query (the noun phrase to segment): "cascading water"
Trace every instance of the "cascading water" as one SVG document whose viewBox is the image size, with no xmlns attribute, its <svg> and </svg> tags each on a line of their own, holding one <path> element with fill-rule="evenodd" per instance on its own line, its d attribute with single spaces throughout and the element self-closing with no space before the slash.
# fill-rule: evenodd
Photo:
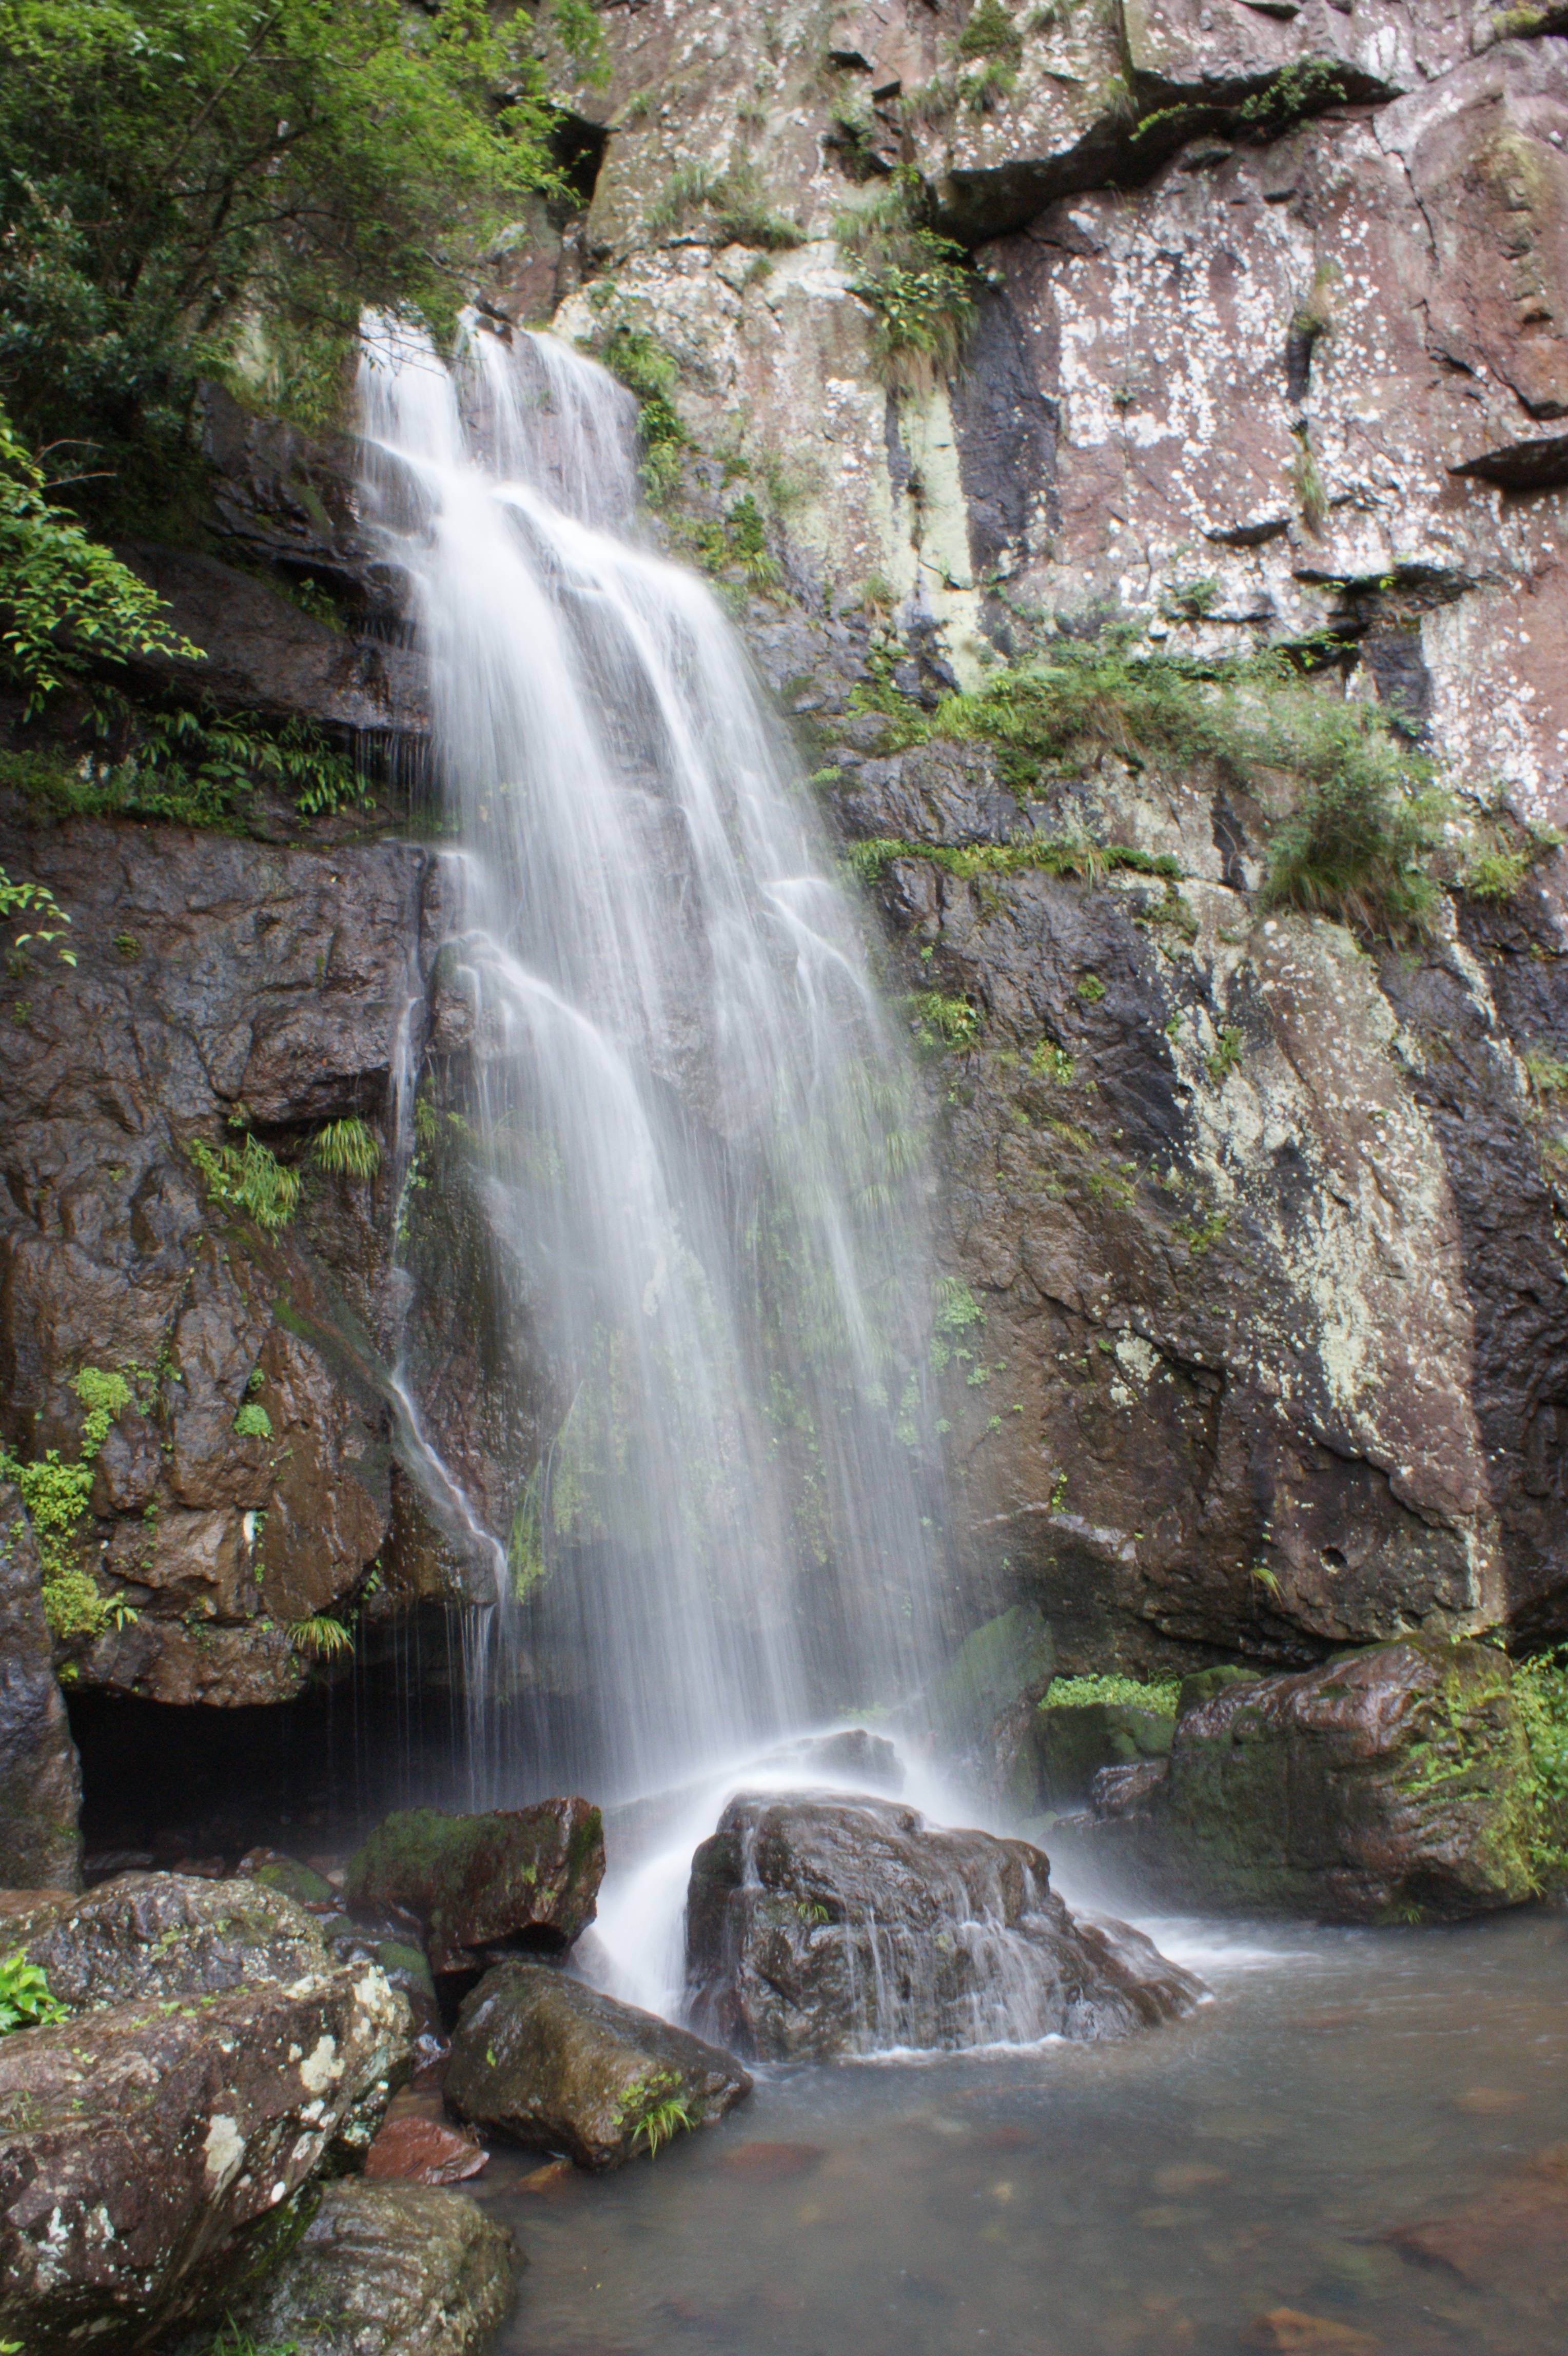
<svg viewBox="0 0 1568 2356">
<path fill-rule="evenodd" d="M 453 983 L 468 1001 L 471 1043 L 462 1112 L 440 1112 L 468 1142 L 504 1315 L 547 1373 L 554 1429 L 493 1534 L 500 1649 L 592 1665 L 555 1731 L 553 1771 L 613 1794 L 675 1783 L 838 1709 L 906 1699 L 929 1665 L 934 1504 L 921 1428 L 931 1280 L 924 1234 L 925 1167 L 910 1079 L 779 728 L 759 699 L 736 637 L 703 584 L 635 541 L 635 406 L 607 373 L 550 337 L 474 333 L 454 370 L 417 335 L 385 327 L 371 335 L 362 380 L 369 486 L 429 664 L 435 764 L 465 845 Z M 432 1500 L 450 1526 L 476 1511 L 431 1450 Z"/>
</svg>

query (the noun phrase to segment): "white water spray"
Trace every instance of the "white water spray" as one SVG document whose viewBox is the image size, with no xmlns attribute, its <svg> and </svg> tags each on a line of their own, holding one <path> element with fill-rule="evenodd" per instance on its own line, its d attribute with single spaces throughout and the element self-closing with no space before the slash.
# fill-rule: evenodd
<svg viewBox="0 0 1568 2356">
<path fill-rule="evenodd" d="M 403 568 L 431 681 L 435 760 L 464 842 L 464 905 L 446 980 L 468 1005 L 470 1049 L 438 1118 L 468 1141 L 468 1182 L 489 1235 L 498 1314 L 554 1403 L 543 1440 L 489 1530 L 501 1651 L 524 1649 L 569 1697 L 553 1724 L 553 1772 L 619 1794 L 685 1782 L 839 1708 L 907 1700 L 929 1665 L 932 1483 L 921 1443 L 930 1275 L 924 1234 L 925 1166 L 909 1076 L 867 974 L 863 946 L 781 733 L 755 690 L 739 642 L 703 584 L 635 541 L 635 406 L 607 373 L 553 338 L 475 333 L 456 370 L 416 337 L 389 327 L 371 335 L 362 380 L 370 486 L 386 546 Z M 448 1525 L 475 1515 L 470 1491 L 444 1471 L 429 1483 Z"/>
</svg>

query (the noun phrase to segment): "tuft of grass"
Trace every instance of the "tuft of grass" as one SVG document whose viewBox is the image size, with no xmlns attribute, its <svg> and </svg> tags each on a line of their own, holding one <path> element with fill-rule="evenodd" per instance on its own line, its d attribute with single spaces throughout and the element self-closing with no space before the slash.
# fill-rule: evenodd
<svg viewBox="0 0 1568 2356">
<path fill-rule="evenodd" d="M 332 1615 L 316 1614 L 290 1625 L 287 1632 L 292 1647 L 305 1658 L 328 1661 L 351 1655 L 354 1650 L 353 1637 L 346 1625 Z"/>
<path fill-rule="evenodd" d="M 975 321 L 974 282 L 964 249 L 931 228 L 926 217 L 928 200 L 917 175 L 902 171 L 870 200 L 840 212 L 834 222 L 835 240 L 857 262 L 849 284 L 874 314 L 874 353 L 883 380 L 895 390 L 927 391 L 938 376 L 952 374 L 961 359 Z"/>
<path fill-rule="evenodd" d="M 744 245 L 768 252 L 788 250 L 804 242 L 799 226 L 766 203 L 754 166 L 742 162 L 721 169 L 702 166 L 678 168 L 645 216 L 645 228 L 654 239 L 665 237 L 690 222 L 698 221 L 716 243 Z"/>
<path fill-rule="evenodd" d="M 333 1173 L 365 1181 L 374 1175 L 381 1164 L 381 1142 L 364 1121 L 357 1117 L 349 1117 L 326 1124 L 313 1139 L 310 1151 L 319 1166 Z"/>
</svg>

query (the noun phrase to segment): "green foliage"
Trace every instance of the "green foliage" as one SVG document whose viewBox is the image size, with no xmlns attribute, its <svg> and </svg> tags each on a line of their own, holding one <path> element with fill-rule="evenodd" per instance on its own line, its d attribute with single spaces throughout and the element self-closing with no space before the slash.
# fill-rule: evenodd
<svg viewBox="0 0 1568 2356">
<path fill-rule="evenodd" d="M 333 748 L 314 723 L 296 717 L 275 728 L 247 713 L 227 716 L 182 705 L 161 709 L 134 705 L 121 696 L 101 693 L 91 717 L 102 747 L 71 769 L 29 757 L 0 753 L 0 777 L 64 814 L 123 816 L 227 831 L 240 830 L 258 787 L 266 786 L 289 797 L 301 816 L 313 817 L 371 805 L 370 787 L 348 756 Z"/>
<path fill-rule="evenodd" d="M 1342 704 L 1323 707 L 1314 727 L 1300 732 L 1293 748 L 1299 789 L 1296 807 L 1272 834 L 1262 901 L 1266 907 L 1289 906 L 1349 922 L 1369 932 L 1403 939 L 1424 930 L 1437 893 L 1423 863 L 1440 841 L 1441 804 L 1427 784 L 1427 766 L 1401 746 L 1368 707 Z"/>
<path fill-rule="evenodd" d="M 381 1164 L 381 1149 L 379 1140 L 361 1118 L 349 1117 L 326 1124 L 313 1139 L 310 1151 L 319 1166 L 332 1173 L 366 1181 L 374 1175 Z"/>
<path fill-rule="evenodd" d="M 632 2146 L 645 2147 L 650 2158 L 678 2132 L 689 2131 L 697 2124 L 688 2102 L 682 2094 L 679 2080 L 668 2072 L 652 2072 L 628 2084 L 620 2099 L 618 2115 L 623 2129 L 629 2129 Z"/>
<path fill-rule="evenodd" d="M 212 2340 L 208 2356 L 303 2356 L 298 2342 L 259 2344 L 229 2319 Z"/>
<path fill-rule="evenodd" d="M 287 1632 L 292 1647 L 305 1658 L 328 1661 L 351 1656 L 354 1650 L 354 1641 L 349 1630 L 341 1621 L 330 1615 L 316 1614 L 290 1625 Z"/>
<path fill-rule="evenodd" d="M 1530 1821 L 1528 1846 L 1532 1870 L 1542 1886 L 1560 1880 L 1568 1869 L 1568 1649 L 1561 1648 L 1514 1665 L 1512 1679 L 1513 1700 L 1525 1735 L 1530 1768 L 1527 1799 Z"/>
<path fill-rule="evenodd" d="M 765 520 L 754 496 L 748 490 L 723 516 L 702 524 L 690 536 L 693 552 L 707 571 L 719 574 L 738 570 L 749 587 L 764 591 L 778 587 L 782 578 L 779 566 L 768 542 Z"/>
<path fill-rule="evenodd" d="M 850 280 L 852 291 L 866 304 L 874 315 L 874 353 L 881 374 L 891 387 L 918 393 L 927 391 L 936 378 L 952 374 L 961 361 L 975 321 L 973 283 L 962 247 L 929 229 L 912 227 L 883 242 L 878 254 L 860 266 Z"/>
<path fill-rule="evenodd" d="M 413 308 L 437 325 L 454 315 L 468 262 L 496 236 L 529 191 L 560 187 L 546 151 L 551 122 L 524 10 L 494 26 L 482 0 L 446 0 L 438 11 L 411 11 L 395 0 L 0 0 L 0 386 L 27 431 L 97 445 L 94 471 L 156 472 L 184 440 L 194 375 L 228 367 L 263 380 L 266 395 L 319 420 L 339 402 L 362 307 Z"/>
<path fill-rule="evenodd" d="M 247 1400 L 242 1404 L 236 1414 L 232 1429 L 238 1438 L 270 1440 L 273 1435 L 273 1427 L 266 1408 L 257 1402 Z"/>
<path fill-rule="evenodd" d="M 45 1616 L 53 1636 L 63 1644 L 86 1641 L 97 1634 L 111 1619 L 121 1624 L 125 1608 L 106 1600 L 79 1560 L 81 1526 L 88 1514 L 97 1459 L 115 1418 L 133 1401 L 132 1386 L 124 1376 L 88 1365 L 71 1378 L 70 1385 L 86 1411 L 81 1429 L 77 1461 L 67 1462 L 54 1448 L 34 1462 L 25 1462 L 0 1450 L 0 1480 L 15 1483 L 32 1527 L 38 1553 Z"/>
<path fill-rule="evenodd" d="M 1219 1032 L 1216 1049 L 1205 1058 L 1205 1065 L 1210 1077 L 1217 1085 L 1222 1085 L 1225 1079 L 1241 1065 L 1245 1041 L 1240 1030 L 1233 1026 L 1225 1026 Z"/>
<path fill-rule="evenodd" d="M 71 922 L 69 914 L 61 908 L 49 889 L 35 881 L 13 882 L 5 869 L 0 868 L 0 926 L 20 915 L 31 916 L 30 928 L 16 935 L 5 950 L 6 969 L 18 976 L 27 964 L 25 952 L 35 943 L 47 947 L 60 941 L 64 927 Z M 77 964 L 75 953 L 62 945 L 56 949 L 57 958 L 70 967 Z"/>
<path fill-rule="evenodd" d="M 1291 124 L 1342 101 L 1349 95 L 1345 69 L 1339 63 L 1320 58 L 1292 60 L 1267 86 L 1246 99 L 1237 112 L 1238 126 L 1262 139 L 1275 138 Z"/>
<path fill-rule="evenodd" d="M 1421 929 L 1435 893 L 1424 864 L 1437 847 L 1444 806 L 1432 789 L 1432 764 L 1394 732 L 1383 710 L 1321 693 L 1278 652 L 1227 663 L 1197 663 L 1168 656 L 1132 657 L 1110 633 L 1091 647 L 1060 645 L 1027 666 L 998 671 L 972 691 L 945 695 L 931 714 L 881 688 L 865 691 L 862 707 L 884 711 L 888 748 L 941 737 L 995 745 L 1004 778 L 1020 795 L 1036 794 L 1052 771 L 1102 748 L 1133 765 L 1208 763 L 1267 806 L 1287 793 L 1293 805 L 1273 829 L 1263 899 L 1266 905 L 1300 907 L 1400 939 Z M 1042 847 L 1041 863 L 1095 859 L 1173 877 L 1175 862 L 1070 844 Z M 903 850 L 862 845 L 855 854 L 865 872 Z M 1030 863 L 1026 841 L 1003 849 L 1004 862 Z M 938 848 L 920 856 L 984 858 L 984 852 L 948 854 Z"/>
<path fill-rule="evenodd" d="M 50 2025 L 67 2018 L 67 2008 L 49 1994 L 46 1972 L 28 1962 L 24 1953 L 17 1953 L 0 1960 L 0 2036 L 20 2029 Z"/>
<path fill-rule="evenodd" d="M 645 331 L 621 321 L 594 340 L 595 356 L 635 395 L 639 402 L 643 481 L 650 500 L 657 505 L 668 499 L 679 481 L 681 459 L 691 440 L 672 402 L 679 374 L 675 360 Z"/>
<path fill-rule="evenodd" d="M 1023 56 L 1023 37 L 1021 29 L 1001 0 L 978 0 L 953 46 L 957 57 L 965 60 L 999 59 L 1015 66 Z"/>
<path fill-rule="evenodd" d="M 89 656 L 116 659 L 156 652 L 194 658 L 200 652 L 168 626 L 160 597 L 103 547 L 91 539 L 70 513 L 49 499 L 44 470 L 27 449 L 0 405 L 0 672 L 22 685 L 31 712 L 67 680 L 80 675 Z M 0 327 L 0 355 L 5 351 L 5 329 Z"/>
<path fill-rule="evenodd" d="M 1540 1050 L 1526 1052 L 1523 1060 L 1534 1090 L 1541 1098 L 1568 1093 L 1568 1059 L 1558 1057 Z"/>
<path fill-rule="evenodd" d="M 925 1052 L 966 1051 L 977 1044 L 981 1019 L 975 1008 L 966 1000 L 927 990 L 910 994 L 911 1027 L 918 1044 Z"/>
<path fill-rule="evenodd" d="M 187 1151 L 206 1183 L 209 1204 L 243 1212 L 269 1233 L 276 1233 L 290 1222 L 297 1206 L 301 1183 L 298 1172 L 279 1164 L 268 1147 L 248 1133 L 242 1148 L 228 1143 L 215 1151 L 199 1140 L 188 1141 Z"/>
<path fill-rule="evenodd" d="M 1035 871 L 1096 883 L 1112 872 L 1126 871 L 1178 879 L 1182 871 L 1173 857 L 1151 854 L 1125 846 L 1091 844 L 1073 840 L 1026 835 L 1004 844 L 933 845 L 877 837 L 850 844 L 845 855 L 851 869 L 863 883 L 876 882 L 895 859 L 921 859 L 963 879 Z"/>
<path fill-rule="evenodd" d="M 1175 1717 L 1181 1681 L 1176 1678 L 1144 1681 L 1118 1673 L 1054 1677 L 1039 1707 L 1043 1709 L 1102 1705 L 1140 1709 L 1163 1717 Z"/>
</svg>

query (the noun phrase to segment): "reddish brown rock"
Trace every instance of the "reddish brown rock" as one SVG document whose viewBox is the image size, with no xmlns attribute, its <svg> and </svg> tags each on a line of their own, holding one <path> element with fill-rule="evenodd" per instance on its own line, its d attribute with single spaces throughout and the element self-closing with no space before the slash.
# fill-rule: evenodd
<svg viewBox="0 0 1568 2356">
<path fill-rule="evenodd" d="M 489 2155 L 472 2137 L 434 2119 L 407 2115 L 389 2116 L 377 2134 L 366 2155 L 364 2172 L 368 2178 L 434 2185 L 451 2185 L 478 2175 L 488 2164 Z"/>
<path fill-rule="evenodd" d="M 1560 2301 L 1568 2297 L 1568 2143 L 1545 2148 L 1469 2204 L 1449 2215 L 1396 2228 L 1388 2238 L 1409 2260 L 1446 2269 L 1479 2290 L 1499 2295 Z"/>
</svg>

